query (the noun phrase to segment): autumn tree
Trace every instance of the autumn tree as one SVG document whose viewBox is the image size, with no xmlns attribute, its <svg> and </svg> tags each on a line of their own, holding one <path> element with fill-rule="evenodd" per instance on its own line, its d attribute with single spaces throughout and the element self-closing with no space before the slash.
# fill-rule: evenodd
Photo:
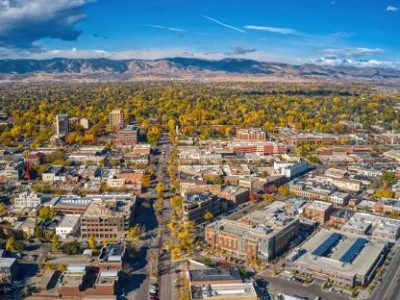
<svg viewBox="0 0 400 300">
<path fill-rule="evenodd" d="M 158 197 L 160 199 L 164 198 L 164 184 L 160 182 L 156 185 L 157 198 Z"/>
<path fill-rule="evenodd" d="M 171 202 L 172 208 L 176 211 L 180 211 L 182 210 L 183 202 L 183 197 L 179 196 L 175 196 L 171 198 Z"/>
<path fill-rule="evenodd" d="M 0 203 L 0 216 L 3 216 L 7 214 L 7 208 L 4 203 Z"/>
<path fill-rule="evenodd" d="M 15 240 L 13 236 L 11 236 L 7 239 L 6 246 L 7 247 L 5 247 L 7 251 L 15 251 Z"/>
<path fill-rule="evenodd" d="M 148 187 L 150 186 L 151 179 L 150 175 L 146 174 L 144 176 L 143 174 L 142 181 L 142 186 L 147 188 Z"/>
<path fill-rule="evenodd" d="M 203 218 L 205 221 L 209 221 L 213 219 L 214 217 L 213 213 L 209 211 L 206 211 L 203 217 Z"/>
<path fill-rule="evenodd" d="M 160 137 L 160 129 L 157 127 L 154 126 L 150 128 L 147 133 L 147 140 L 150 144 L 154 145 L 157 144 L 158 141 Z"/>
<path fill-rule="evenodd" d="M 376 190 L 374 194 L 375 199 L 386 198 L 392 198 L 393 196 L 393 192 L 390 190 L 385 189 L 381 188 L 380 188 Z"/>
<path fill-rule="evenodd" d="M 94 251 L 97 250 L 97 243 L 96 238 L 92 233 L 90 236 L 89 234 L 88 241 L 88 247 L 92 250 Z"/>
<path fill-rule="evenodd" d="M 134 242 L 138 242 L 142 233 L 142 229 L 139 225 L 135 225 L 130 228 L 128 232 L 128 238 L 132 240 Z"/>
<path fill-rule="evenodd" d="M 283 197 L 285 197 L 289 196 L 290 192 L 289 187 L 286 185 L 283 185 L 279 186 L 278 190 L 278 194 Z"/>
</svg>

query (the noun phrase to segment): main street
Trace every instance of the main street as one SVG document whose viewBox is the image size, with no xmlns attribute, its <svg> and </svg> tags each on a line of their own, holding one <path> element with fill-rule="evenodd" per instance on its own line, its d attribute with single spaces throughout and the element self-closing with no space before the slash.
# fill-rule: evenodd
<svg viewBox="0 0 400 300">
<path fill-rule="evenodd" d="M 171 221 L 170 190 L 170 179 L 167 170 L 167 161 L 170 156 L 171 149 L 172 147 L 166 135 L 162 135 L 157 150 L 161 153 L 158 161 L 157 174 L 158 181 L 164 184 L 164 208 L 162 212 L 161 233 L 161 247 L 162 249 L 166 242 L 170 240 L 169 229 L 168 231 L 167 224 Z M 165 300 L 173 299 L 174 300 L 178 298 L 177 294 L 177 290 L 175 286 L 175 268 L 169 253 L 160 256 L 159 263 L 159 267 L 160 299 Z"/>
</svg>

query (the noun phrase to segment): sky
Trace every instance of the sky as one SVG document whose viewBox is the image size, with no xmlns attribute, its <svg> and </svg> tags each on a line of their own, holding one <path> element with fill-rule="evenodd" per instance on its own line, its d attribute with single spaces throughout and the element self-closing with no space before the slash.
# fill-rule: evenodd
<svg viewBox="0 0 400 300">
<path fill-rule="evenodd" d="M 240 58 L 296 64 L 313 63 L 335 65 L 400 67 L 400 0 L 128 0 L 0 0 L 0 58 L 35 58 L 40 59 L 56 57 L 130 59 L 157 59 L 169 57 L 191 57 L 209 59 Z"/>
</svg>

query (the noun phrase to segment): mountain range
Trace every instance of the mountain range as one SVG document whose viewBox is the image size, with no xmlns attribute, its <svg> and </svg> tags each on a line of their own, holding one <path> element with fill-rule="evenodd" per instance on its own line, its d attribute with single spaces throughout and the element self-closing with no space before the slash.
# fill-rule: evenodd
<svg viewBox="0 0 400 300">
<path fill-rule="evenodd" d="M 170 80 L 191 80 L 208 81 L 231 80 L 299 82 L 327 81 L 344 82 L 373 82 L 400 83 L 400 70 L 391 68 L 369 67 L 332 66 L 312 64 L 294 65 L 282 63 L 265 62 L 243 59 L 233 59 L 211 60 L 191 58 L 170 58 L 155 60 L 142 60 L 138 59 L 122 60 L 114 60 L 102 58 L 84 59 L 55 58 L 42 60 L 28 59 L 6 59 L 0 60 L 0 82 L 19 81 L 23 82 L 56 81 L 82 81 L 87 82 L 110 81 Z"/>
</svg>

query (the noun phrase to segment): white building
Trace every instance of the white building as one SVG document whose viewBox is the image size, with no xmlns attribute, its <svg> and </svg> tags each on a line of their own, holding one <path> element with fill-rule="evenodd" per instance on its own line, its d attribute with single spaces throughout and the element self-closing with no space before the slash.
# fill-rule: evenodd
<svg viewBox="0 0 400 300">
<path fill-rule="evenodd" d="M 19 194 L 19 196 L 14 199 L 14 207 L 19 208 L 35 208 L 41 204 L 42 203 L 42 199 L 37 193 L 33 192 L 24 192 Z"/>
<path fill-rule="evenodd" d="M 64 217 L 56 228 L 56 235 L 57 235 L 63 239 L 64 239 L 69 235 L 74 235 L 77 231 L 79 229 L 80 223 L 80 215 L 65 215 Z"/>
<path fill-rule="evenodd" d="M 279 170 L 280 174 L 285 176 L 285 177 L 293 179 L 294 178 L 300 176 L 304 174 L 308 171 L 310 170 L 310 166 L 308 164 L 304 162 L 300 163 L 295 163 L 278 161 L 274 161 L 274 169 Z"/>
</svg>

